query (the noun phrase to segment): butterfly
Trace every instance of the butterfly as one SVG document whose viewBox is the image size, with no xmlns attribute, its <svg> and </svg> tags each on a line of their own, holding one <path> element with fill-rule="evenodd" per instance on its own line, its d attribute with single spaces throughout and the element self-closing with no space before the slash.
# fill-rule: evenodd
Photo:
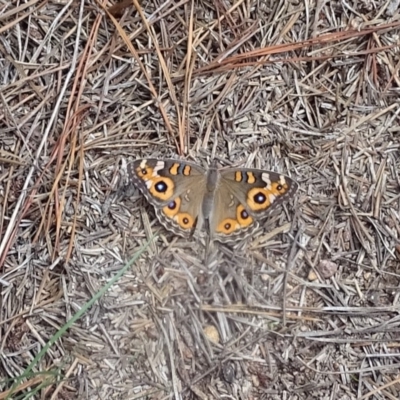
<svg viewBox="0 0 400 400">
<path fill-rule="evenodd" d="M 201 230 L 206 224 L 211 239 L 224 243 L 244 239 L 250 236 L 259 226 L 259 220 L 267 216 L 270 211 L 283 202 L 293 197 L 298 187 L 297 183 L 289 177 L 278 173 L 258 169 L 236 168 L 219 169 L 215 163 L 207 170 L 195 164 L 184 161 L 168 159 L 164 160 L 150 159 L 140 159 L 128 165 L 128 172 L 133 183 L 155 208 L 156 214 L 161 223 L 169 230 L 178 235 L 188 237 L 196 230 Z"/>
</svg>

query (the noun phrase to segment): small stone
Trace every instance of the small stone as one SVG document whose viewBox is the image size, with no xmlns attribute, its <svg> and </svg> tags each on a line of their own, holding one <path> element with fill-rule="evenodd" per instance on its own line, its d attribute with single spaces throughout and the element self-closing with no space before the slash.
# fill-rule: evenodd
<svg viewBox="0 0 400 400">
<path fill-rule="evenodd" d="M 230 383 L 234 383 L 233 382 L 235 378 L 235 369 L 232 362 L 228 362 L 224 364 L 222 368 L 223 376 L 226 382 Z"/>
<path fill-rule="evenodd" d="M 252 379 L 253 385 L 254 387 L 258 387 L 260 386 L 260 382 L 258 377 L 256 375 L 252 375 Z"/>
<path fill-rule="evenodd" d="M 310 281 L 314 281 L 318 279 L 318 277 L 313 270 L 310 270 L 309 274 L 308 275 L 308 280 Z"/>
<path fill-rule="evenodd" d="M 367 282 L 369 280 L 371 276 L 371 272 L 365 272 L 364 274 L 364 278 Z"/>
<path fill-rule="evenodd" d="M 218 344 L 220 340 L 218 330 L 212 325 L 207 325 L 204 329 L 204 331 L 203 331 L 208 340 L 209 340 L 214 343 L 216 343 Z"/>
<path fill-rule="evenodd" d="M 321 260 L 317 268 L 322 277 L 326 279 L 331 277 L 336 273 L 338 269 L 338 265 L 335 263 L 331 261 L 327 260 Z"/>
</svg>

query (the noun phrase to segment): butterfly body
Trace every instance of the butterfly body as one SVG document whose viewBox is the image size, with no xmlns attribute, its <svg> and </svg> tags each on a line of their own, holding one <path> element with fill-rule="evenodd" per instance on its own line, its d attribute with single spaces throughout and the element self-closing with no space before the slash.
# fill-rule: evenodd
<svg viewBox="0 0 400 400">
<path fill-rule="evenodd" d="M 276 206 L 292 196 L 297 189 L 297 184 L 289 177 L 273 172 L 255 169 L 237 168 L 218 169 L 214 164 L 207 170 L 195 164 L 177 160 L 166 160 L 145 159 L 137 160 L 129 165 L 129 173 L 133 182 L 155 208 L 157 217 L 166 228 L 181 236 L 189 237 L 194 230 L 199 231 L 206 225 L 211 238 L 223 242 L 228 242 L 245 238 L 252 234 L 259 226 L 258 220 L 263 218 Z"/>
</svg>

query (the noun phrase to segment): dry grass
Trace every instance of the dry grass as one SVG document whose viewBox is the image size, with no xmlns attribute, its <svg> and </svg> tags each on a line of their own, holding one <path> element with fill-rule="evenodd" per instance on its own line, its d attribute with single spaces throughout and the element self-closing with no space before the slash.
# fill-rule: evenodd
<svg viewBox="0 0 400 400">
<path fill-rule="evenodd" d="M 49 399 L 400 399 L 399 351 L 400 165 L 399 117 L 400 109 L 400 17 L 398 0 L 331 1 L 303 2 L 289 1 L 141 2 L 134 0 L 108 10 L 114 4 L 91 1 L 0 1 L 0 308 L 0 399 L 5 399 L 14 379 L 20 376 L 42 348 L 125 264 L 155 232 L 159 236 L 128 272 L 50 347 L 33 371 L 58 373 L 52 381 L 42 374 L 19 379 L 16 390 L 22 398 Z M 179 239 L 162 229 L 151 208 L 127 184 L 126 164 L 139 157 L 180 156 L 203 163 L 217 157 L 224 165 L 246 165 L 286 172 L 299 181 L 300 189 L 293 203 L 271 215 L 261 232 L 246 243 L 219 246 L 213 264 L 204 266 L 204 243 Z"/>
</svg>

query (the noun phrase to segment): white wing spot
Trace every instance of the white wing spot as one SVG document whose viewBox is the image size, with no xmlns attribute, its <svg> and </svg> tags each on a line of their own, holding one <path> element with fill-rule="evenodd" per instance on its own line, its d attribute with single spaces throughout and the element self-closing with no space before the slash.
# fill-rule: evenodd
<svg viewBox="0 0 400 400">
<path fill-rule="evenodd" d="M 142 160 L 140 164 L 140 168 L 143 169 L 146 167 L 147 161 L 145 158 L 144 160 Z"/>
<path fill-rule="evenodd" d="M 190 199 L 189 195 L 191 191 L 192 190 L 188 189 L 185 194 L 184 197 L 185 201 L 188 202 L 190 201 Z"/>
<path fill-rule="evenodd" d="M 156 176 L 158 176 L 158 171 L 162 170 L 164 167 L 165 166 L 165 162 L 161 161 L 157 161 L 157 162 L 153 170 L 153 177 Z"/>
<path fill-rule="evenodd" d="M 272 194 L 269 194 L 269 201 L 271 205 L 275 200 L 276 198 L 276 196 Z"/>
<path fill-rule="evenodd" d="M 262 180 L 267 184 L 266 187 L 266 188 L 271 189 L 271 182 L 269 174 L 265 172 L 263 172 L 262 175 Z"/>
</svg>

